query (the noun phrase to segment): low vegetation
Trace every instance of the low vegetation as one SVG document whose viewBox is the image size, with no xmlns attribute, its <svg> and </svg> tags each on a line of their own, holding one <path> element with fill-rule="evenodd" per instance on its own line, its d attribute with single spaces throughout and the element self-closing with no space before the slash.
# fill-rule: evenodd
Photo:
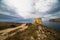
<svg viewBox="0 0 60 40">
<path fill-rule="evenodd" d="M 57 31 L 53 29 L 41 24 L 37 24 L 36 22 L 36 24 L 28 23 L 25 25 L 29 27 L 25 29 L 25 30 L 17 32 L 16 34 L 10 37 L 9 38 L 9 34 L 8 37 L 4 40 L 60 40 L 60 32 Z M 13 27 L 15 27 L 15 25 L 10 25 Z"/>
<path fill-rule="evenodd" d="M 8 22 L 0 22 L 0 30 L 6 29 L 9 28 L 13 28 L 18 26 L 24 23 L 20 23 Z"/>
</svg>

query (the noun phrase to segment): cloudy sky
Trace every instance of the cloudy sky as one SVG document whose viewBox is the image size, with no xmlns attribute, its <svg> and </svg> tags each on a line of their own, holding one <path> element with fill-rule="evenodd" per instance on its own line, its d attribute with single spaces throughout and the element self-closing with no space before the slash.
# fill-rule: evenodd
<svg viewBox="0 0 60 40">
<path fill-rule="evenodd" d="M 0 17 L 0 21 L 3 20 L 4 21 L 8 19 L 9 22 L 9 20 L 22 21 L 23 20 L 24 21 L 29 20 L 30 21 L 34 18 L 36 17 L 41 18 L 44 20 L 45 18 L 47 20 L 51 18 L 60 18 L 60 0 L 0 0 L 0 15 L 3 15 L 1 16 Z"/>
</svg>

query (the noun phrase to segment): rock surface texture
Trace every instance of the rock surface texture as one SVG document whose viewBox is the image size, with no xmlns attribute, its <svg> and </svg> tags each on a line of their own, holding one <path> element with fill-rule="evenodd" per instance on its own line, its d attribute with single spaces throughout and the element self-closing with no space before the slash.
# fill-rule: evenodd
<svg viewBox="0 0 60 40">
<path fill-rule="evenodd" d="M 49 28 L 43 25 L 38 24 L 34 25 L 30 23 L 31 24 L 24 24 L 22 28 L 16 27 L 17 28 L 9 32 L 8 33 L 8 37 L 7 37 L 4 39 L 3 38 L 7 35 L 0 35 L 0 40 L 56 40 L 60 40 L 60 32 L 57 31 L 51 28 Z M 12 34 L 13 34 L 15 35 L 11 35 Z M 27 27 L 26 28 L 26 26 L 27 26 Z M 24 30 L 23 31 L 23 29 L 24 29 Z M 15 31 L 15 34 L 14 33 Z M 1 34 L 1 33 L 0 32 L 0 34 Z"/>
</svg>

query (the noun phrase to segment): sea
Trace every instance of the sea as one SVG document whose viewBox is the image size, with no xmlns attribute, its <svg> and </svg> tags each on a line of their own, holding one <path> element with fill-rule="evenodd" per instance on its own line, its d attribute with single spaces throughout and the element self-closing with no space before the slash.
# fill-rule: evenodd
<svg viewBox="0 0 60 40">
<path fill-rule="evenodd" d="M 60 31 L 60 22 L 55 22 L 43 21 L 43 25 L 47 25 L 45 26 L 50 27 L 56 29 L 58 31 Z"/>
</svg>

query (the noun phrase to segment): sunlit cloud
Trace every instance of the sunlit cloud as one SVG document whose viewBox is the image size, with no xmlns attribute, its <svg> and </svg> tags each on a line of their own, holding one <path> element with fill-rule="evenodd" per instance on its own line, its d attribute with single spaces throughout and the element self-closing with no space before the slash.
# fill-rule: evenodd
<svg viewBox="0 0 60 40">
<path fill-rule="evenodd" d="M 22 21 L 22 20 L 24 21 L 27 21 L 22 19 L 27 19 L 27 20 L 31 20 L 32 18 L 38 17 L 38 18 L 43 18 L 45 20 L 45 19 L 50 19 L 50 18 L 59 18 L 60 17 L 60 6 L 59 6 L 60 4 L 58 0 L 2 0 L 1 2 L 4 3 L 2 5 L 4 4 L 4 6 L 0 6 L 0 14 L 9 15 L 9 16 L 15 16 L 15 17 L 19 17 L 18 19 L 15 19 L 16 21 Z M 1 5 L 1 4 L 0 4 Z M 31 19 L 30 18 L 31 18 Z M 19 20 L 18 20 L 19 19 Z"/>
<path fill-rule="evenodd" d="M 15 8 L 15 9 L 17 12 L 17 14 L 25 18 L 40 17 L 43 17 L 44 15 L 45 14 L 49 14 L 47 13 L 46 12 L 51 10 L 53 6 L 54 9 L 54 7 L 57 3 L 59 1 L 55 0 L 37 0 L 39 1 L 35 0 L 36 1 L 32 0 L 17 0 L 19 1 L 15 0 L 4 0 L 4 3 L 13 8 Z M 35 2 L 35 5 L 32 3 Z M 35 9 L 34 10 L 34 8 L 35 8 Z M 46 15 L 46 16 L 47 16 L 48 15 Z"/>
</svg>

